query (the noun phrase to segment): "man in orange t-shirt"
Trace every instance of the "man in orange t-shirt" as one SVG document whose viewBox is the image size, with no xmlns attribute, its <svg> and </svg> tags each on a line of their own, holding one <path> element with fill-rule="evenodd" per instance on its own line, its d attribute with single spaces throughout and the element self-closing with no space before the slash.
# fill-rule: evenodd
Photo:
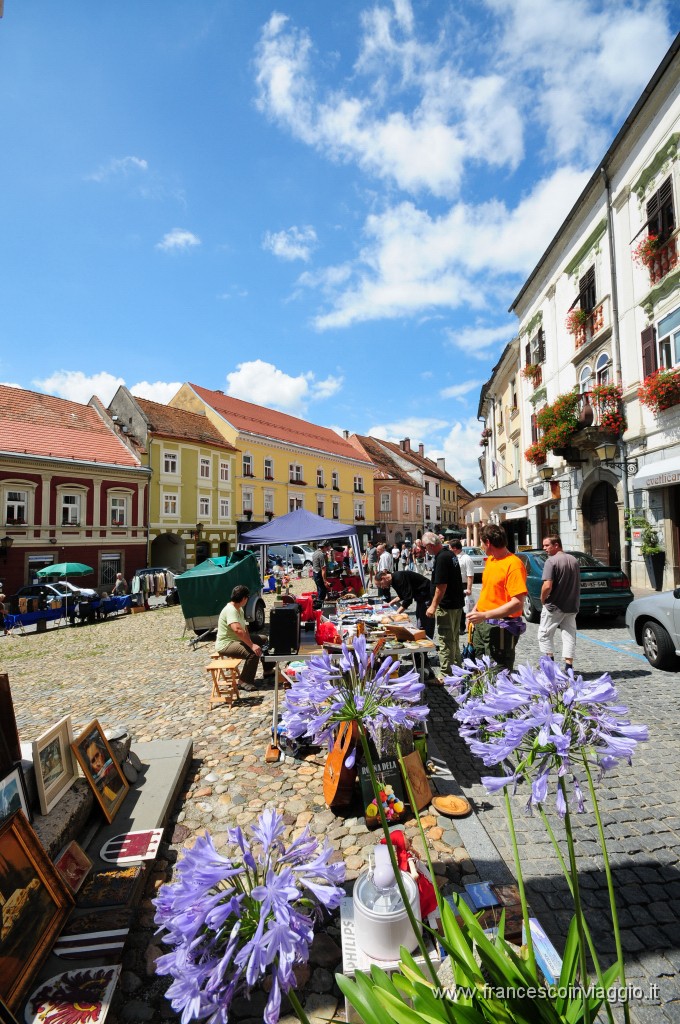
<svg viewBox="0 0 680 1024">
<path fill-rule="evenodd" d="M 482 529 L 480 538 L 487 555 L 482 581 L 482 589 L 474 609 L 467 617 L 467 623 L 473 625 L 472 642 L 476 657 L 487 655 L 500 665 L 511 670 L 514 666 L 516 642 L 525 628 L 522 616 L 523 601 L 527 594 L 525 566 L 519 558 L 507 549 L 507 537 L 503 528 L 495 524 L 488 524 Z"/>
</svg>

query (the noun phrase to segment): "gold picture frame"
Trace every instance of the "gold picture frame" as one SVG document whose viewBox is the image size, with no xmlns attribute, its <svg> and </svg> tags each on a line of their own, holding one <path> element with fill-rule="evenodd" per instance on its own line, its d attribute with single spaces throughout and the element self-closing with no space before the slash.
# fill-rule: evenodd
<svg viewBox="0 0 680 1024">
<path fill-rule="evenodd" d="M 54 867 L 22 811 L 18 811 L 0 825 L 0 890 L 3 900 L 3 917 L 6 924 L 0 951 L 0 997 L 12 1011 L 16 1010 L 42 964 L 49 954 L 54 941 L 64 924 L 74 902 L 73 896 Z"/>
<path fill-rule="evenodd" d="M 42 814 L 46 816 L 71 787 L 78 777 L 71 747 L 73 736 L 71 717 L 67 715 L 33 741 L 32 750 L 36 784 Z"/>
<path fill-rule="evenodd" d="M 129 790 L 129 785 L 118 763 L 98 721 L 94 719 L 71 744 L 71 748 L 108 822 L 113 821 Z"/>
</svg>

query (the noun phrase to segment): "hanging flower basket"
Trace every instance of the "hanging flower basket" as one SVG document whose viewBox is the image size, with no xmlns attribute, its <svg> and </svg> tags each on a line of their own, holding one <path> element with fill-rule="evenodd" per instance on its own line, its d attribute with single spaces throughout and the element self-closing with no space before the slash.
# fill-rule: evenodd
<svg viewBox="0 0 680 1024">
<path fill-rule="evenodd" d="M 537 413 L 536 418 L 538 428 L 543 434 L 542 441 L 547 449 L 561 448 L 569 445 L 572 437 L 579 429 L 578 410 L 580 403 L 580 393 L 575 390 L 557 398 L 551 405 L 546 406 Z"/>
<path fill-rule="evenodd" d="M 680 403 L 680 373 L 675 370 L 660 370 L 648 375 L 638 390 L 638 397 L 641 403 L 655 412 L 658 413 Z"/>
<path fill-rule="evenodd" d="M 651 269 L 661 244 L 658 236 L 649 233 L 633 250 L 632 255 L 635 262 L 646 267 L 647 269 Z"/>
<path fill-rule="evenodd" d="M 592 388 L 591 394 L 592 400 L 598 411 L 599 427 L 617 436 L 621 435 L 627 426 L 622 404 L 622 389 L 620 385 L 614 384 L 606 384 L 604 385 L 597 385 Z"/>
<path fill-rule="evenodd" d="M 522 376 L 528 380 L 533 381 L 541 374 L 541 366 L 537 363 L 529 363 L 522 370 Z"/>
<path fill-rule="evenodd" d="M 565 327 L 570 334 L 575 335 L 585 326 L 588 321 L 590 315 L 588 311 L 581 309 L 573 309 L 568 312 L 565 322 Z"/>
<path fill-rule="evenodd" d="M 543 438 L 539 441 L 535 442 L 525 450 L 524 455 L 526 461 L 538 466 L 546 462 L 547 452 L 547 448 Z"/>
</svg>

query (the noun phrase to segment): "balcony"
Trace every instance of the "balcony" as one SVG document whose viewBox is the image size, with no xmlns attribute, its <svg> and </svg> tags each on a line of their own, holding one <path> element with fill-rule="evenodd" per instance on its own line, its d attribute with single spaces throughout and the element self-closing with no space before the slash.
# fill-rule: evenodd
<svg viewBox="0 0 680 1024">
<path fill-rule="evenodd" d="M 289 485 L 303 486 L 307 487 L 307 483 L 304 480 L 291 477 L 289 480 Z"/>
<path fill-rule="evenodd" d="M 570 437 L 569 448 L 552 450 L 558 455 L 568 451 L 573 456 L 566 461 L 581 461 L 573 457 L 576 451 L 592 452 L 605 441 L 619 437 L 625 428 L 625 417 L 622 399 L 616 392 L 615 386 L 611 386 L 611 393 L 604 396 L 596 390 L 583 392 L 579 397 L 577 412 L 580 428 Z"/>
<path fill-rule="evenodd" d="M 672 270 L 676 267 L 678 262 L 677 249 L 677 237 L 674 236 L 656 250 L 653 259 L 648 266 L 650 278 L 650 284 L 653 286 L 657 284 Z"/>
<path fill-rule="evenodd" d="M 586 345 L 600 334 L 605 328 L 610 326 L 611 319 L 609 312 L 609 296 L 605 296 L 600 302 L 591 312 L 586 321 L 577 331 L 574 335 L 575 348 L 579 349 Z"/>
</svg>

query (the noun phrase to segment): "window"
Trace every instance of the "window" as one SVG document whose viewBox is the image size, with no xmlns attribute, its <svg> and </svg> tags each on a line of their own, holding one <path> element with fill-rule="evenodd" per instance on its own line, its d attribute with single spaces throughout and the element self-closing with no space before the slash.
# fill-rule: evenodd
<svg viewBox="0 0 680 1024">
<path fill-rule="evenodd" d="M 363 481 L 363 477 L 359 476 L 354 476 L 354 491 L 358 493 L 363 493 L 364 489 Z"/>
<path fill-rule="evenodd" d="M 380 496 L 381 512 L 391 512 L 391 494 L 388 492 L 382 492 Z"/>
<path fill-rule="evenodd" d="M 265 513 L 274 513 L 274 496 L 273 492 L 269 491 L 264 491 L 264 509 Z"/>
<path fill-rule="evenodd" d="M 430 485 L 429 481 L 425 481 L 424 486 L 424 493 L 429 496 L 430 492 Z"/>
<path fill-rule="evenodd" d="M 317 499 L 317 515 L 323 517 L 325 516 L 325 505 L 323 499 Z"/>
<path fill-rule="evenodd" d="M 219 502 L 219 519 L 230 519 L 230 498 L 220 497 Z"/>
<path fill-rule="evenodd" d="M 680 307 L 664 318 L 658 323 L 659 349 L 659 363 L 663 368 L 668 369 L 680 362 Z"/>
<path fill-rule="evenodd" d="M 579 392 L 582 394 L 590 390 L 592 382 L 592 369 L 590 365 L 586 365 L 581 370 L 579 376 Z"/>
<path fill-rule="evenodd" d="M 440 485 L 437 483 L 435 483 L 435 497 L 438 498 L 440 497 Z"/>
<path fill-rule="evenodd" d="M 274 464 L 272 458 L 264 458 L 264 476 L 265 480 L 274 480 Z"/>
<path fill-rule="evenodd" d="M 339 520 L 339 503 L 335 500 L 333 500 L 332 507 L 332 518 L 335 520 Z"/>
<path fill-rule="evenodd" d="M 251 455 L 243 455 L 242 460 L 242 475 L 245 477 L 253 477 L 253 459 Z"/>
<path fill-rule="evenodd" d="M 7 525 L 25 525 L 27 522 L 28 510 L 28 492 L 21 490 L 11 490 L 6 493 L 5 521 Z"/>
<path fill-rule="evenodd" d="M 671 177 L 668 177 L 650 199 L 646 206 L 648 234 L 656 236 L 662 244 L 666 242 L 675 229 L 675 222 L 672 184 Z"/>
<path fill-rule="evenodd" d="M 420 517 L 421 511 L 421 500 L 418 496 L 416 499 L 416 515 Z"/>
<path fill-rule="evenodd" d="M 201 457 L 200 460 L 200 467 L 199 469 L 200 477 L 204 479 L 210 479 L 211 475 L 211 458 Z"/>
<path fill-rule="evenodd" d="M 317 487 L 325 487 L 324 478 L 324 470 L 321 468 L 317 468 Z"/>
<path fill-rule="evenodd" d="M 178 470 L 178 458 L 177 454 L 168 452 L 163 452 L 163 472 L 166 474 L 177 474 Z"/>
<path fill-rule="evenodd" d="M 408 516 L 409 510 L 409 499 L 408 495 L 403 495 L 403 514 Z"/>
<path fill-rule="evenodd" d="M 589 313 L 596 307 L 595 268 L 593 264 L 579 281 L 579 291 L 576 302 L 577 301 L 580 309 Z"/>
<path fill-rule="evenodd" d="M 426 505 L 425 506 L 425 519 L 429 521 L 430 519 L 430 505 L 428 504 Z"/>
<path fill-rule="evenodd" d="M 515 480 L 519 480 L 520 470 L 520 448 L 518 443 L 513 444 L 513 473 Z"/>
<path fill-rule="evenodd" d="M 598 358 L 596 364 L 596 381 L 597 385 L 604 385 L 608 384 L 610 380 L 611 360 L 608 353 L 602 353 Z"/>
<path fill-rule="evenodd" d="M 365 507 L 363 502 L 355 502 L 354 508 L 355 512 L 355 520 L 365 520 Z"/>
<path fill-rule="evenodd" d="M 252 513 L 253 509 L 253 495 L 252 491 L 244 490 L 243 493 L 243 511 L 246 512 L 248 511 Z"/>
<path fill-rule="evenodd" d="M 199 517 L 205 517 L 210 518 L 211 514 L 211 504 L 210 497 L 204 496 L 199 496 L 198 511 Z"/>
<path fill-rule="evenodd" d="M 128 501 L 127 497 L 114 495 L 109 497 L 110 523 L 113 526 L 123 527 L 127 526 L 128 514 Z"/>
<path fill-rule="evenodd" d="M 303 499 L 296 497 L 289 497 L 289 511 L 294 511 L 303 508 Z"/>
<path fill-rule="evenodd" d="M 289 465 L 290 482 L 304 482 L 302 466 L 299 464 L 294 463 Z"/>
<path fill-rule="evenodd" d="M 332 471 L 332 486 L 334 490 L 339 490 L 339 475 L 337 471 Z"/>
<path fill-rule="evenodd" d="M 61 501 L 61 526 L 78 526 L 80 523 L 80 495 L 76 494 L 63 494 Z"/>
<path fill-rule="evenodd" d="M 117 572 L 122 572 L 122 559 L 120 553 L 102 553 L 100 566 L 101 564 L 100 574 L 102 587 L 112 588 L 115 584 Z"/>
<path fill-rule="evenodd" d="M 229 461 L 220 460 L 219 465 L 219 478 L 220 482 L 225 483 L 229 482 L 230 478 L 230 465 Z"/>
<path fill-rule="evenodd" d="M 545 360 L 545 346 L 544 333 L 541 326 L 525 347 L 525 361 L 526 365 L 535 364 L 542 364 Z"/>
<path fill-rule="evenodd" d="M 510 382 L 511 406 L 511 410 L 516 410 L 518 406 L 517 385 L 516 378 L 512 378 Z"/>
<path fill-rule="evenodd" d="M 164 494 L 163 501 L 163 514 L 166 516 L 176 516 L 178 513 L 177 495 L 173 494 Z"/>
</svg>

